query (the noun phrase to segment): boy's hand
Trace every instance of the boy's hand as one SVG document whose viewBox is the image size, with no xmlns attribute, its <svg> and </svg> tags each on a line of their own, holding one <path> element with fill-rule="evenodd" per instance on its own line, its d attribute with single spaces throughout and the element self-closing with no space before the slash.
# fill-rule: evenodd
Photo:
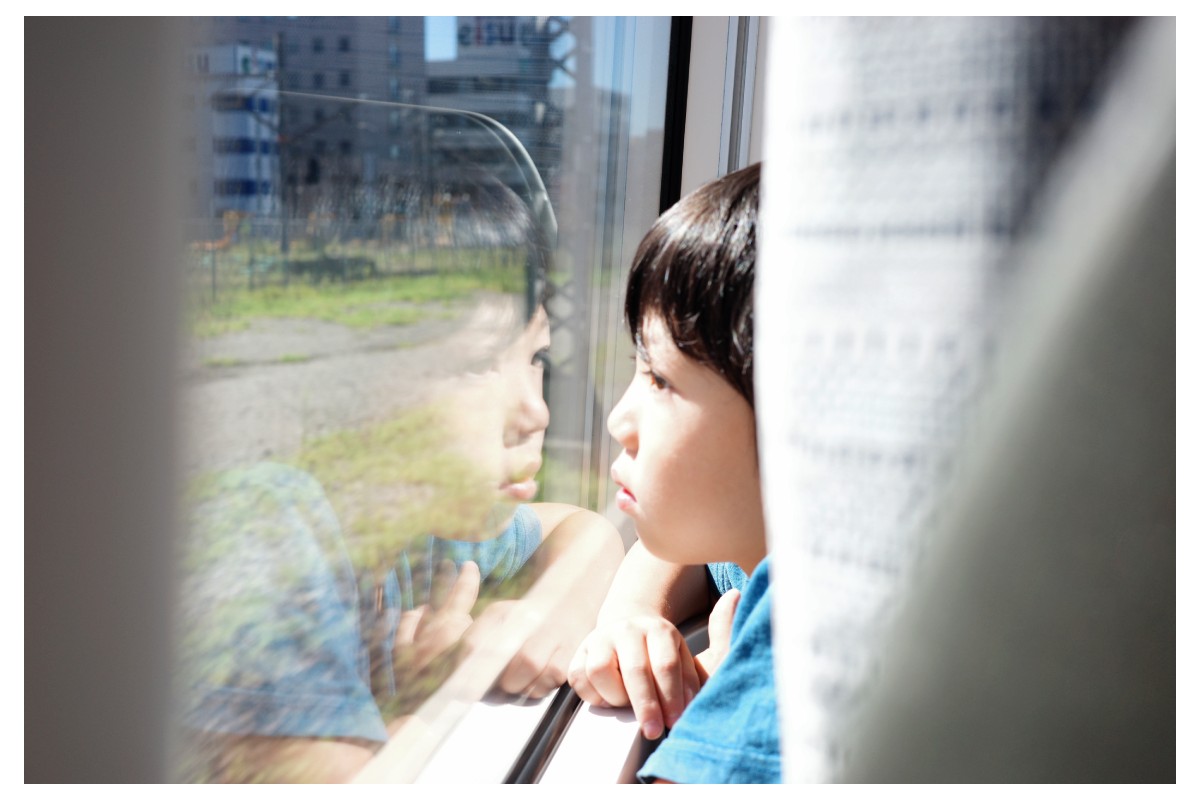
<svg viewBox="0 0 1200 800">
<path fill-rule="evenodd" d="M 565 682 L 568 659 L 582 637 L 584 631 L 574 632 L 569 612 L 550 615 L 544 618 L 524 600 L 500 600 L 492 603 L 483 611 L 465 637 L 467 645 L 471 650 L 487 649 L 489 638 L 500 635 L 506 622 L 515 615 L 529 614 L 533 631 L 523 642 L 496 680 L 495 687 L 509 695 L 538 699 L 555 691 Z"/>
<path fill-rule="evenodd" d="M 597 706 L 632 707 L 646 739 L 657 739 L 667 727 L 673 726 L 700 687 L 700 679 L 696 665 L 686 643 L 674 624 L 660 616 L 646 615 L 631 618 L 597 628 L 582 643 L 571 662 L 567 678 L 582 699 Z"/>
<path fill-rule="evenodd" d="M 436 658 L 457 644 L 472 623 L 471 610 L 478 597 L 481 580 L 478 564 L 467 561 L 458 572 L 452 561 L 443 561 L 437 568 L 434 575 L 430 604 L 402 613 L 398 623 L 393 651 L 396 669 L 414 673 L 422 670 Z"/>
<path fill-rule="evenodd" d="M 565 681 L 570 658 L 584 638 L 595 626 L 597 613 L 623 555 L 622 541 L 614 526 L 598 514 L 567 505 L 541 503 L 530 506 L 539 517 L 544 537 L 533 566 L 539 577 L 520 600 L 497 600 L 481 612 L 464 638 L 469 651 L 505 653 L 507 662 L 494 683 L 497 689 L 514 696 L 540 698 L 558 689 Z"/>
<path fill-rule="evenodd" d="M 733 621 L 740 598 L 740 591 L 732 589 L 719 598 L 710 615 L 708 625 L 709 647 L 696 656 L 696 665 L 700 672 L 701 684 L 705 683 L 722 663 L 729 652 Z"/>
</svg>

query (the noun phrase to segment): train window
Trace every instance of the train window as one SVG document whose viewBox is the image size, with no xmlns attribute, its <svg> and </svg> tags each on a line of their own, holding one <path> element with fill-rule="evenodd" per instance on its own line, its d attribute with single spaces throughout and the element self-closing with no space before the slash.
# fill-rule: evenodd
<svg viewBox="0 0 1200 800">
<path fill-rule="evenodd" d="M 466 699 L 529 705 L 555 692 L 575 642 L 585 634 L 622 550 L 619 532 L 601 515 L 608 446 L 602 423 L 622 376 L 618 304 L 633 246 L 658 213 L 670 23 L 663 18 L 425 18 L 387 19 L 220 18 L 193 31 L 190 53 L 213 64 L 188 90 L 200 98 L 188 134 L 213 143 L 190 167 L 198 185 L 187 223 L 184 381 L 186 538 L 181 569 L 177 683 L 180 741 L 175 775 L 187 781 L 290 781 L 348 779 L 396 739 L 421 741 L 392 776 L 412 777 L 414 752 L 432 752 Z M 304 41 L 311 49 L 284 48 L 280 68 L 311 74 L 319 96 L 279 85 L 272 50 L 238 43 Z M 343 66 L 352 36 L 356 61 L 353 82 L 343 68 L 336 88 L 319 79 Z"/>
</svg>

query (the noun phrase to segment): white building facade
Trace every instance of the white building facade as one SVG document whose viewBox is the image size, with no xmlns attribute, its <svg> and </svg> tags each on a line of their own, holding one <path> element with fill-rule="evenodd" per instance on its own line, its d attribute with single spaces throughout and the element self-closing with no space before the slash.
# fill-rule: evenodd
<svg viewBox="0 0 1200 800">
<path fill-rule="evenodd" d="M 194 148 L 196 171 L 190 187 L 195 214 L 203 218 L 219 218 L 229 211 L 265 216 L 277 213 L 279 208 L 280 168 L 279 155 L 279 102 L 276 70 L 277 56 L 273 50 L 241 44 L 227 44 L 194 48 L 189 55 L 189 67 L 194 79 L 194 90 L 187 102 L 194 108 L 193 124 L 194 138 L 189 140 L 189 148 Z"/>
</svg>

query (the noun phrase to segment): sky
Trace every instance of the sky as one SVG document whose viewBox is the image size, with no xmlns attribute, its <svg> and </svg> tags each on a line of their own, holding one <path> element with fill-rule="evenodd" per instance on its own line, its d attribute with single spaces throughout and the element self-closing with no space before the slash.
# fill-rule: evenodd
<svg viewBox="0 0 1200 800">
<path fill-rule="evenodd" d="M 454 60 L 457 56 L 456 22 L 458 17 L 438 17 L 426 16 L 425 21 L 425 53 L 426 61 L 441 61 Z"/>
<path fill-rule="evenodd" d="M 599 18 L 591 21 L 590 29 L 594 38 L 592 51 L 594 56 L 591 72 L 594 86 L 611 90 L 619 82 L 621 91 L 630 92 L 632 87 L 628 85 L 634 74 L 665 74 L 667 53 L 666 40 L 669 24 L 666 18 L 656 20 L 642 19 L 635 24 L 642 33 L 634 36 L 627 18 Z M 425 59 L 430 62 L 455 60 L 458 56 L 457 31 L 459 17 L 440 17 L 426 16 L 425 21 Z M 661 108 L 665 100 L 661 86 L 649 97 L 633 104 L 631 122 L 632 135 L 644 135 L 648 127 L 661 127 Z M 551 46 L 551 54 L 557 57 L 568 51 L 575 43 L 572 36 L 559 37 Z M 561 70 L 555 70 L 550 83 L 552 88 L 573 86 L 573 79 Z M 618 42 L 625 48 L 634 47 L 636 54 L 626 48 L 616 64 L 612 59 Z M 576 66 L 573 58 L 566 63 L 573 72 Z"/>
<path fill-rule="evenodd" d="M 445 17 L 425 16 L 425 57 L 427 62 L 456 60 L 457 56 L 457 17 Z M 559 69 L 552 77 L 550 87 L 570 86 L 573 81 Z M 561 39 L 551 44 L 551 54 L 558 56 L 571 46 L 571 41 Z"/>
</svg>

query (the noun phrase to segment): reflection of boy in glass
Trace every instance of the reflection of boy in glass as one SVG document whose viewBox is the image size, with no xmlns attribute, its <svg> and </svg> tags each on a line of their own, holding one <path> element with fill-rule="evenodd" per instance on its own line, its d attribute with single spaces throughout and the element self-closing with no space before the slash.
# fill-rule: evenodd
<svg viewBox="0 0 1200 800">
<path fill-rule="evenodd" d="M 519 300 L 502 294 L 482 298 L 452 343 L 465 362 L 452 366 L 457 375 L 442 382 L 430 424 L 443 427 L 439 458 L 463 467 L 449 485 L 436 486 L 426 502 L 443 509 L 433 534 L 405 541 L 389 553 L 387 543 L 372 545 L 379 554 L 370 565 L 346 533 L 320 482 L 303 470 L 269 462 L 226 473 L 210 487 L 195 507 L 189 562 L 185 565 L 182 657 L 185 673 L 183 724 L 192 735 L 183 754 L 185 775 L 205 780 L 328 781 L 352 777 L 443 676 L 439 658 L 484 621 L 471 618 L 481 586 L 501 587 L 529 562 L 554 570 L 589 565 L 568 606 L 528 639 L 496 682 L 500 690 L 539 697 L 563 683 L 568 657 L 590 627 L 622 550 L 616 530 L 600 516 L 565 504 L 522 504 L 534 497 L 548 410 L 542 395 L 542 364 L 550 340 L 546 313 L 539 304 L 522 327 Z M 480 198 L 481 213 L 504 214 L 486 196 Z M 492 184 L 486 190 L 506 201 L 505 190 Z"/>
<path fill-rule="evenodd" d="M 694 783 L 779 782 L 780 768 L 771 643 L 769 572 L 757 455 L 753 383 L 753 292 L 760 169 L 757 164 L 700 187 L 661 216 L 639 246 L 629 280 L 625 311 L 637 351 L 637 374 L 608 420 L 609 431 L 624 449 L 612 467 L 619 508 L 633 519 L 640 539 L 625 558 L 599 616 L 600 624 L 581 646 L 570 667 L 570 682 L 583 699 L 598 705 L 631 706 L 647 739 L 671 733 L 638 774 L 642 779 Z M 694 659 L 674 624 L 710 610 L 710 648 Z M 722 598 L 710 604 L 709 583 Z"/>
</svg>

